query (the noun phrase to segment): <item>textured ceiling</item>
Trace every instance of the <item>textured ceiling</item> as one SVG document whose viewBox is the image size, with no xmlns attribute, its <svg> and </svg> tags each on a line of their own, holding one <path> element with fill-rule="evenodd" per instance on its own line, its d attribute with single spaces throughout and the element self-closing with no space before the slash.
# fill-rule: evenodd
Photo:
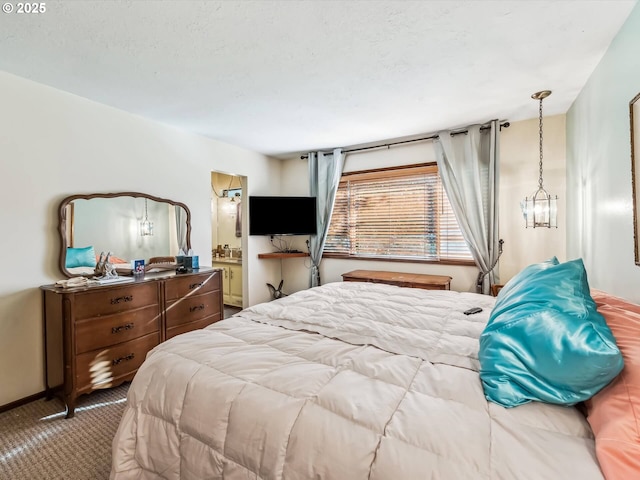
<svg viewBox="0 0 640 480">
<path fill-rule="evenodd" d="M 314 149 L 349 145 L 432 132 L 496 118 L 514 120 L 537 117 L 537 103 L 529 96 L 540 89 L 553 89 L 553 95 L 543 102 L 545 115 L 566 112 L 637 1 L 507 1 L 73 1 L 47 1 L 45 14 L 0 14 L 0 69 L 32 80 L 171 125 L 277 157 Z"/>
</svg>

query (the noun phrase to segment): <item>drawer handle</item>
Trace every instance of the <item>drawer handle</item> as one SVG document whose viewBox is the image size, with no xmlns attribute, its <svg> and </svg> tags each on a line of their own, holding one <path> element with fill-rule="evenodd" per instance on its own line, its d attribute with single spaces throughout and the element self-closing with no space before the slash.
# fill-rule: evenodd
<svg viewBox="0 0 640 480">
<path fill-rule="evenodd" d="M 116 327 L 112 327 L 112 334 L 113 334 L 119 333 L 124 330 L 129 330 L 134 328 L 134 324 L 133 323 L 130 323 Z"/>
<path fill-rule="evenodd" d="M 193 289 L 201 287 L 204 284 L 201 282 L 199 283 L 194 283 L 189 285 L 189 289 Z"/>
<path fill-rule="evenodd" d="M 128 296 L 123 296 L 111 299 L 111 304 L 118 304 L 122 302 L 129 302 L 133 300 L 133 295 L 126 295 Z"/>
<path fill-rule="evenodd" d="M 199 305 L 190 307 L 190 312 L 193 312 L 199 310 L 203 310 L 205 307 L 204 303 Z"/>
<path fill-rule="evenodd" d="M 131 353 L 127 355 L 126 356 L 115 359 L 112 360 L 112 365 L 114 366 L 119 364 L 124 361 L 128 361 L 133 359 L 135 357 L 135 353 Z"/>
</svg>

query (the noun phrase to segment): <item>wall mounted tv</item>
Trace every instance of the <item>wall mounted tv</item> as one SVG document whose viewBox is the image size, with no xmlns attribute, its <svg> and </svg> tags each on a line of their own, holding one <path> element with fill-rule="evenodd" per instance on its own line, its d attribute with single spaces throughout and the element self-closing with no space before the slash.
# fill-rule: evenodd
<svg viewBox="0 0 640 480">
<path fill-rule="evenodd" d="M 249 196 L 249 235 L 301 235 L 316 234 L 316 197 L 290 196 Z"/>
</svg>

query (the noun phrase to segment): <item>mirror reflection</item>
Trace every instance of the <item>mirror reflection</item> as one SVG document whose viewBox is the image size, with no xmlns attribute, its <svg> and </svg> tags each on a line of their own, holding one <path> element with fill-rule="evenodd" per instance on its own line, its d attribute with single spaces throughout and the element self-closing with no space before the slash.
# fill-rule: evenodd
<svg viewBox="0 0 640 480">
<path fill-rule="evenodd" d="M 212 172 L 211 178 L 212 192 L 212 244 L 214 251 L 212 252 L 214 256 L 218 246 L 222 249 L 226 246 L 231 250 L 234 257 L 241 255 L 242 233 L 242 203 L 243 199 L 242 184 L 240 177 L 232 175 L 216 172 Z"/>
<path fill-rule="evenodd" d="M 187 252 L 190 247 L 190 212 L 184 204 L 139 193 L 128 192 L 117 194 L 105 194 L 79 195 L 66 198 L 60 205 L 60 230 L 62 238 L 62 246 L 60 262 L 62 273 L 68 276 L 92 274 L 95 264 L 101 253 L 111 252 L 111 262 L 124 270 L 131 269 L 131 260 L 142 259 L 147 261 L 153 257 L 177 256 L 180 251 Z"/>
</svg>

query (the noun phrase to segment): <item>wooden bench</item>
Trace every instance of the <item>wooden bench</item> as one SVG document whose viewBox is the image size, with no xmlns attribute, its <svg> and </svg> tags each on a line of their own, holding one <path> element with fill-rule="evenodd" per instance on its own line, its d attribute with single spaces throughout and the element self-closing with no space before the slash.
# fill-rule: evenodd
<svg viewBox="0 0 640 480">
<path fill-rule="evenodd" d="M 452 277 L 435 275 L 410 273 L 366 270 L 356 270 L 341 275 L 344 281 L 370 282 L 373 283 L 382 283 L 404 287 L 437 290 L 450 290 L 450 284 Z"/>
</svg>

